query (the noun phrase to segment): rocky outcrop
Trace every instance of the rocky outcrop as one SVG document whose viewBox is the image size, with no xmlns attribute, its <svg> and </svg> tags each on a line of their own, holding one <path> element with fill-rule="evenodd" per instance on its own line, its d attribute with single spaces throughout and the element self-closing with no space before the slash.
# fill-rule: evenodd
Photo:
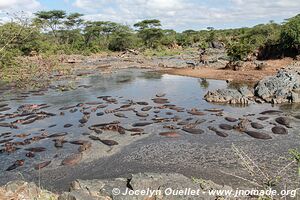
<svg viewBox="0 0 300 200">
<path fill-rule="evenodd" d="M 111 180 L 89 180 L 91 181 L 80 180 L 74 181 L 71 185 L 70 192 L 63 193 L 57 200 L 85 200 L 89 199 L 117 200 L 133 200 L 131 199 L 140 200 L 172 200 L 191 199 L 189 200 L 198 199 L 203 199 L 207 200 L 217 198 L 213 195 L 209 196 L 207 191 L 213 189 L 231 189 L 230 187 L 218 185 L 210 181 L 198 180 L 199 182 L 195 181 L 180 174 L 166 174 L 144 173 L 131 175 L 133 176 L 128 179 L 124 178 L 119 178 Z M 168 195 L 169 192 L 182 190 L 184 192 L 187 188 L 195 191 L 199 190 L 199 195 Z M 125 195 L 127 191 L 136 192 L 146 191 L 146 194 L 142 195 Z M 151 196 L 150 191 L 155 191 Z"/>
<path fill-rule="evenodd" d="M 261 103 L 265 102 L 274 104 L 285 103 L 289 102 L 292 103 L 300 103 L 300 66 L 298 67 L 293 66 L 293 68 L 282 69 L 278 71 L 277 75 L 265 78 L 258 82 L 258 83 L 254 89 L 253 88 L 254 92 L 245 87 L 238 89 L 219 89 L 215 91 L 209 91 L 204 97 L 205 100 L 209 102 L 223 103 L 236 104 L 240 104 L 244 105 L 253 102 Z"/>
<path fill-rule="evenodd" d="M 222 186 L 214 183 L 214 182 L 201 179 L 191 179 L 180 174 L 171 173 L 169 174 L 143 173 L 135 174 L 128 178 L 120 178 L 105 180 L 77 180 L 71 183 L 69 192 L 65 192 L 59 196 L 44 190 L 42 190 L 33 183 L 29 183 L 22 181 L 17 181 L 11 182 L 4 186 L 0 187 L 0 199 L 3 200 L 30 200 L 34 199 L 41 200 L 47 199 L 56 200 L 176 200 L 187 199 L 192 200 L 196 199 L 211 200 L 218 198 L 214 195 L 209 195 L 208 191 L 213 190 L 232 190 L 232 188 L 228 186 Z"/>
<path fill-rule="evenodd" d="M 1 187 L 0 188 L 0 199 L 3 200 L 34 200 L 41 200 L 52 199 L 54 200 L 58 198 L 58 195 L 52 193 L 48 191 L 44 190 L 37 186 L 33 183 L 30 183 L 22 181 L 12 181 Z"/>
<path fill-rule="evenodd" d="M 295 68 L 293 69 L 283 69 L 278 72 L 276 76 L 268 77 L 267 77 L 260 81 L 259 82 L 255 88 L 255 94 L 260 98 L 269 103 L 275 103 L 273 104 L 289 102 L 298 103 L 300 102 L 300 70 Z"/>
<path fill-rule="evenodd" d="M 209 91 L 204 97 L 205 100 L 209 102 L 225 103 L 234 104 L 241 104 L 246 105 L 250 103 L 251 101 L 251 97 L 253 97 L 254 96 L 252 92 L 246 87 L 243 87 L 239 89 L 219 89 L 215 91 Z"/>
</svg>

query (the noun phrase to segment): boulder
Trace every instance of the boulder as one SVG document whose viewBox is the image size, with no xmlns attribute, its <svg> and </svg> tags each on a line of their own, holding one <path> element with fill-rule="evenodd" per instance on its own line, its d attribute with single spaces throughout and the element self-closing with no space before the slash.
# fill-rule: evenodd
<svg viewBox="0 0 300 200">
<path fill-rule="evenodd" d="M 294 103 L 300 103 L 300 91 L 298 90 L 293 90 L 291 93 L 291 101 Z"/>
<path fill-rule="evenodd" d="M 276 104 L 278 103 L 293 102 L 295 103 L 300 101 L 299 97 L 300 83 L 300 71 L 296 69 L 282 69 L 278 71 L 277 75 L 269 77 L 267 77 L 258 82 L 257 86 L 255 88 L 255 95 L 267 102 Z"/>
<path fill-rule="evenodd" d="M 246 105 L 250 103 L 251 101 L 251 99 L 249 98 L 253 97 L 253 93 L 246 87 L 243 87 L 239 89 L 219 89 L 215 91 L 209 91 L 204 97 L 205 100 L 209 102 L 221 103 L 238 104 Z"/>
<path fill-rule="evenodd" d="M 33 199 L 38 200 L 51 199 L 55 200 L 59 196 L 48 191 L 42 189 L 33 183 L 29 183 L 24 181 L 10 181 L 12 182 L 8 182 L 5 186 L 0 187 L 0 199 L 3 200 L 9 199 L 22 200 L 20 199 L 29 200 Z"/>
</svg>

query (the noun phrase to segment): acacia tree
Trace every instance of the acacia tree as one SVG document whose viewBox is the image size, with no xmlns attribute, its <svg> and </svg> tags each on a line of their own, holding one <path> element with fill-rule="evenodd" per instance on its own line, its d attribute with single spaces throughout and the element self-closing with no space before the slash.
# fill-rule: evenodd
<svg viewBox="0 0 300 200">
<path fill-rule="evenodd" d="M 83 15 L 84 14 L 76 13 L 70 13 L 66 18 L 64 22 L 64 29 L 59 32 L 63 33 L 61 35 L 61 40 L 70 45 L 71 45 L 71 48 L 74 48 L 75 44 L 82 46 L 83 40 L 83 38 L 81 32 L 81 28 L 84 22 L 85 21 L 81 18 Z M 78 46 L 77 49 L 79 48 Z"/>
<path fill-rule="evenodd" d="M 199 35 L 197 31 L 190 29 L 188 29 L 177 35 L 177 40 L 180 45 L 185 46 L 190 46 L 196 42 L 199 41 L 198 35 Z"/>
<path fill-rule="evenodd" d="M 0 26 L 0 68 L 12 65 L 16 57 L 22 55 L 27 54 L 34 49 L 34 42 L 39 35 L 38 29 L 31 25 L 31 21 L 23 12 L 20 14 L 12 14 L 11 21 Z"/>
<path fill-rule="evenodd" d="M 155 19 L 150 19 L 152 20 L 144 20 L 135 24 L 134 23 L 134 27 L 138 28 L 138 36 L 143 40 L 145 45 L 150 48 L 156 48 L 159 44 L 160 40 L 163 36 L 163 30 L 159 27 L 161 27 L 161 23 L 159 20 Z"/>
<path fill-rule="evenodd" d="M 108 49 L 114 51 L 124 51 L 128 49 L 133 47 L 135 42 L 134 37 L 133 31 L 127 26 L 122 25 L 118 25 L 114 32 L 112 33 L 109 44 Z"/>
<path fill-rule="evenodd" d="M 85 23 L 84 33 L 85 39 L 85 43 L 86 45 L 90 45 L 92 41 L 98 40 L 98 42 L 104 42 L 105 47 L 106 46 L 108 45 L 108 41 L 110 37 L 111 34 L 117 30 L 118 26 L 118 24 L 113 22 L 107 21 L 89 21 Z M 100 41 L 99 39 L 101 38 L 102 40 Z"/>
<path fill-rule="evenodd" d="M 64 19 L 66 18 L 66 12 L 61 10 L 53 10 L 49 11 L 40 11 L 36 13 L 35 14 L 36 18 L 34 19 L 35 23 L 39 25 L 46 30 L 50 29 L 53 35 L 57 40 L 58 38 L 58 32 L 61 28 L 64 23 Z"/>
<path fill-rule="evenodd" d="M 166 29 L 168 30 L 163 30 L 163 36 L 161 40 L 161 43 L 166 46 L 171 47 L 175 45 L 176 45 L 176 33 L 177 35 L 176 31 L 171 29 Z"/>
<path fill-rule="evenodd" d="M 66 18 L 67 19 L 64 23 L 66 26 L 68 30 L 70 30 L 79 29 L 81 25 L 82 25 L 84 21 L 81 17 L 83 16 L 83 14 L 77 13 L 73 13 L 69 14 Z"/>
</svg>

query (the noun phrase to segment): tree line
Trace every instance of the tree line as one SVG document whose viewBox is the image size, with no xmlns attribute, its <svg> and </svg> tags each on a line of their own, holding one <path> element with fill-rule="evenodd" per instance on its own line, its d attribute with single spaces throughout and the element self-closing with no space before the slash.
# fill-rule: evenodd
<svg viewBox="0 0 300 200">
<path fill-rule="evenodd" d="M 266 24 L 260 24 L 251 28 L 242 28 L 234 29 L 216 30 L 212 27 L 208 27 L 207 30 L 187 30 L 180 33 L 170 29 L 163 29 L 160 21 L 156 19 L 144 20 L 133 25 L 133 27 L 126 25 L 109 21 L 86 21 L 82 19 L 83 15 L 79 13 L 71 13 L 69 14 L 62 10 L 52 10 L 50 11 L 40 11 L 35 13 L 32 19 L 17 17 L 13 20 L 0 25 L 0 67 L 11 65 L 17 56 L 25 56 L 33 54 L 89 54 L 104 51 L 123 51 L 129 49 L 138 49 L 141 51 L 148 49 L 158 49 L 163 50 L 178 47 L 186 48 L 191 47 L 195 47 L 204 49 L 209 47 L 212 42 L 216 41 L 224 44 L 229 57 L 231 61 L 245 60 L 249 54 L 269 48 L 274 48 L 284 56 L 285 52 L 292 52 L 292 54 L 299 54 L 300 46 L 300 15 L 291 18 L 280 24 L 271 21 Z"/>
</svg>

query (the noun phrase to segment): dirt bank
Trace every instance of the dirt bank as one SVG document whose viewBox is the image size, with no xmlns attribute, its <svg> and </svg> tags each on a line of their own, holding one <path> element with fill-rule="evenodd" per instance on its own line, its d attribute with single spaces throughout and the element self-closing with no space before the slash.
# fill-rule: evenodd
<svg viewBox="0 0 300 200">
<path fill-rule="evenodd" d="M 222 80 L 229 80 L 234 82 L 255 84 L 258 81 L 267 76 L 274 75 L 277 71 L 279 69 L 293 62 L 292 58 L 286 58 L 279 60 L 270 60 L 264 62 L 266 66 L 264 69 L 260 70 L 255 69 L 255 65 L 250 62 L 245 63 L 245 67 L 239 71 L 228 70 L 223 68 L 217 69 L 209 67 L 203 66 L 205 67 L 199 67 L 194 69 L 190 68 L 170 68 L 163 71 L 169 74 L 187 76 L 202 78 Z"/>
</svg>

